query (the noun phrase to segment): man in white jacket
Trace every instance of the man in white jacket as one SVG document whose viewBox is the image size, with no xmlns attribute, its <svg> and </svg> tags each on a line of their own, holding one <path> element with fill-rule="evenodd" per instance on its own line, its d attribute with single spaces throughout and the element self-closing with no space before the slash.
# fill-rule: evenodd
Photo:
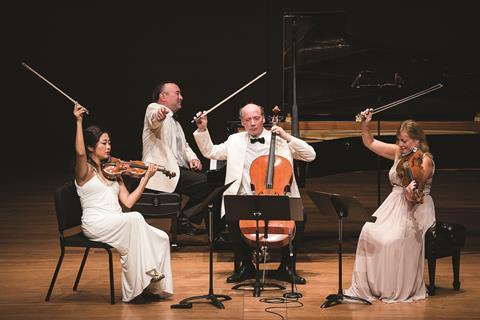
<svg viewBox="0 0 480 320">
<path fill-rule="evenodd" d="M 287 133 L 280 126 L 275 126 L 269 131 L 264 128 L 265 119 L 263 107 L 250 103 L 241 108 L 239 113 L 241 122 L 246 131 L 233 134 L 223 143 L 214 146 L 207 128 L 208 119 L 204 115 L 197 119 L 197 129 L 194 133 L 194 137 L 201 152 L 206 158 L 220 160 L 227 160 L 225 183 L 234 182 L 224 193 L 224 195 L 244 195 L 253 194 L 250 184 L 250 164 L 259 156 L 268 155 L 271 133 L 277 134 L 280 139 L 276 138 L 276 155 L 285 157 L 293 165 L 293 159 L 311 162 L 315 159 L 316 154 L 313 148 L 302 140 L 294 137 Z M 238 224 L 229 225 L 233 249 L 236 260 L 242 262 L 240 268 L 226 280 L 230 283 L 242 281 L 255 276 L 255 269 L 251 257 L 252 248 L 248 247 L 242 240 Z M 282 260 L 276 274 L 276 278 L 283 281 L 290 281 L 293 272 L 296 284 L 305 284 L 306 280 L 296 274 L 295 263 L 296 251 L 301 240 L 304 228 L 304 221 L 296 222 L 296 234 L 293 241 L 294 253 L 294 263 L 293 270 L 290 270 L 288 245 L 282 249 Z M 294 176 L 287 196 L 300 198 L 300 194 Z M 226 213 L 222 202 L 222 216 Z"/>
<path fill-rule="evenodd" d="M 168 192 L 174 192 L 187 195 L 190 199 L 183 209 L 188 208 L 202 201 L 208 194 L 209 190 L 206 175 L 201 172 L 202 164 L 187 142 L 181 125 L 175 118 L 176 112 L 181 109 L 183 97 L 178 84 L 167 82 L 159 84 L 154 90 L 152 98 L 153 102 L 148 105 L 146 109 L 142 139 L 143 143 L 143 151 L 142 160 L 147 163 L 154 163 L 164 166 L 167 170 L 175 172 L 175 177 L 170 178 L 159 172 L 152 176 L 146 187 L 152 190 Z M 178 233 L 194 235 L 202 232 L 196 228 L 184 217 L 179 218 Z M 201 223 L 202 215 L 189 218 L 195 223 Z"/>
</svg>

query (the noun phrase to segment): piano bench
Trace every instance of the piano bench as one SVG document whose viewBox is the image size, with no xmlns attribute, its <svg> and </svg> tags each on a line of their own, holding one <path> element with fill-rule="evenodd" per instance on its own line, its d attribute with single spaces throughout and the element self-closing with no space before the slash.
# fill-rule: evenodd
<svg viewBox="0 0 480 320">
<path fill-rule="evenodd" d="M 140 212 L 145 219 L 171 219 L 170 232 L 170 238 L 171 248 L 175 250 L 178 246 L 177 237 L 177 229 L 178 217 L 180 216 L 182 200 L 182 196 L 177 193 L 170 193 L 158 191 L 152 192 L 143 192 L 140 198 L 133 206 L 130 210 Z"/>
<path fill-rule="evenodd" d="M 458 291 L 460 288 L 459 274 L 460 264 L 460 250 L 464 247 L 466 235 L 466 230 L 465 226 L 458 224 L 449 224 L 438 221 L 427 230 L 425 237 L 425 257 L 428 261 L 429 279 L 429 285 L 427 286 L 429 295 L 435 295 L 435 281 L 436 259 L 450 256 L 452 257 L 453 279 L 453 288 Z"/>
</svg>

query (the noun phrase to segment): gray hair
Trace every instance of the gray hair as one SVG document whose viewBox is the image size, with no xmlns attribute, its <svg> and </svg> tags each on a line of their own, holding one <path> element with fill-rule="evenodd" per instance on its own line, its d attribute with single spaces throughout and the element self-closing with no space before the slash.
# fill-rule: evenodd
<svg viewBox="0 0 480 320">
<path fill-rule="evenodd" d="M 265 115 L 264 108 L 263 106 L 258 105 L 254 103 L 249 103 L 239 109 L 239 117 L 241 121 L 242 117 L 242 112 L 244 108 L 250 105 L 254 105 L 258 107 L 260 109 L 262 117 L 263 116 Z"/>
</svg>

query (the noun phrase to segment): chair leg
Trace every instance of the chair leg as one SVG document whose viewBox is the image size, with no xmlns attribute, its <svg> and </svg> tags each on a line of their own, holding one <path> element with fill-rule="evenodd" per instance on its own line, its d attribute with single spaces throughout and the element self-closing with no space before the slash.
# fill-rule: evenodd
<svg viewBox="0 0 480 320">
<path fill-rule="evenodd" d="M 453 273 L 454 277 L 453 286 L 454 290 L 458 291 L 460 288 L 459 274 L 460 262 L 460 249 L 452 254 L 452 261 Z"/>
<path fill-rule="evenodd" d="M 45 301 L 49 301 L 52 292 L 58 275 L 61 265 L 62 264 L 65 252 L 65 250 L 63 246 L 61 246 L 61 253 L 53 276 L 46 296 Z"/>
<path fill-rule="evenodd" d="M 436 262 L 436 258 L 434 257 L 432 258 L 428 258 L 429 279 L 428 291 L 429 295 L 434 296 L 436 288 L 435 287 L 435 282 Z"/>
<path fill-rule="evenodd" d="M 77 291 L 77 289 L 81 276 L 83 272 L 84 267 L 89 253 L 90 248 L 86 248 L 85 252 L 84 253 L 80 267 L 76 278 L 73 289 L 75 291 Z"/>
<path fill-rule="evenodd" d="M 108 253 L 109 259 L 109 266 L 110 284 L 111 303 L 111 305 L 115 304 L 114 282 L 113 273 L 113 264 L 112 253 L 110 249 L 106 249 Z"/>
<path fill-rule="evenodd" d="M 177 221 L 178 223 L 178 217 L 177 215 L 173 215 L 171 221 L 171 233 L 172 238 L 171 245 L 172 248 L 177 248 L 178 246 L 177 238 L 178 230 Z"/>
<path fill-rule="evenodd" d="M 235 273 L 239 271 L 241 264 L 241 259 L 236 255 L 234 255 L 234 271 Z"/>
</svg>

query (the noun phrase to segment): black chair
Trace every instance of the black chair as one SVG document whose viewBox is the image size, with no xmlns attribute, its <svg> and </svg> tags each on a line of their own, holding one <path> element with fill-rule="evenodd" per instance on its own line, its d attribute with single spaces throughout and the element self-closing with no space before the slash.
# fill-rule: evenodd
<svg viewBox="0 0 480 320">
<path fill-rule="evenodd" d="M 132 206 L 131 211 L 136 211 L 142 214 L 146 218 L 160 219 L 165 218 L 171 219 L 170 240 L 172 250 L 178 247 L 177 237 L 178 233 L 178 219 L 181 213 L 182 197 L 180 194 L 160 191 L 151 191 L 145 191 L 137 202 Z M 139 182 L 138 179 L 125 176 L 124 181 L 129 191 L 132 192 L 137 188 Z"/>
<path fill-rule="evenodd" d="M 177 193 L 155 192 L 144 192 L 139 200 L 135 204 L 131 210 L 140 212 L 145 218 L 167 218 L 171 219 L 171 248 L 178 248 L 177 237 L 177 222 L 181 210 L 182 196 Z"/>
<path fill-rule="evenodd" d="M 82 210 L 79 197 L 76 192 L 76 189 L 72 182 L 59 187 L 55 191 L 55 206 L 59 232 L 59 237 L 61 253 L 45 300 L 49 302 L 65 253 L 65 247 L 75 247 L 86 248 L 83 257 L 73 288 L 76 292 L 90 249 L 95 248 L 105 249 L 108 253 L 109 261 L 110 287 L 111 304 L 115 304 L 112 254 L 111 250 L 111 246 L 105 243 L 92 241 L 85 237 L 81 231 L 69 236 L 64 235 L 64 231 L 81 225 Z"/>
<path fill-rule="evenodd" d="M 460 250 L 465 246 L 466 229 L 463 225 L 457 224 L 449 224 L 437 221 L 434 225 L 427 230 L 425 237 L 425 257 L 428 261 L 429 277 L 429 282 L 428 289 L 429 295 L 435 295 L 435 283 L 436 259 L 450 256 L 452 257 L 453 279 L 453 288 L 458 291 L 460 288 L 459 274 L 460 266 Z"/>
</svg>

